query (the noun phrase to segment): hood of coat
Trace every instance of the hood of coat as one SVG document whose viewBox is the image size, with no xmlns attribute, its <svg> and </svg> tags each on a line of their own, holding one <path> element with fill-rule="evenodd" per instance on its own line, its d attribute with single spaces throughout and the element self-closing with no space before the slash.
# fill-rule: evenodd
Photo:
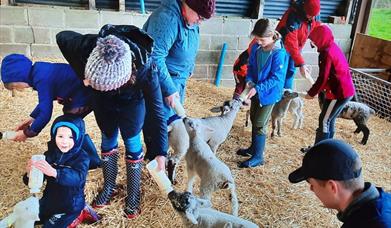
<svg viewBox="0 0 391 228">
<path fill-rule="evenodd" d="M 83 143 L 85 132 L 85 124 L 83 120 L 79 117 L 71 115 L 63 115 L 56 118 L 53 123 L 50 132 L 51 139 L 48 144 L 49 144 L 49 150 L 55 150 L 57 156 L 61 156 L 61 163 L 63 163 L 76 154 L 81 150 Z M 69 151 L 65 153 L 61 152 L 57 146 L 55 140 L 58 127 L 67 127 L 71 129 L 74 141 L 74 146 Z M 54 159 L 57 160 L 59 159 Z"/>
<path fill-rule="evenodd" d="M 33 80 L 31 72 L 33 66 L 32 61 L 25 56 L 20 54 L 12 54 L 7 56 L 2 60 L 1 69 L 1 79 L 3 83 L 22 82 L 29 84 L 31 86 L 33 86 Z"/>
<path fill-rule="evenodd" d="M 323 25 L 315 28 L 314 29 L 309 36 L 309 39 L 317 46 L 318 52 L 327 48 L 334 42 L 334 38 L 331 29 L 327 26 Z"/>
</svg>

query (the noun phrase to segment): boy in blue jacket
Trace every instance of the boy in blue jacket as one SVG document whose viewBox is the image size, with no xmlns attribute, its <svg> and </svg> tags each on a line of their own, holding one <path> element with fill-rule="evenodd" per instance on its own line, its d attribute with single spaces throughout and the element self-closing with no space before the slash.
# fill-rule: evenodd
<svg viewBox="0 0 391 228">
<path fill-rule="evenodd" d="M 297 183 L 306 180 L 310 186 L 310 190 L 313 191 L 326 208 L 334 209 L 338 211 L 337 218 L 343 223 L 342 228 L 357 228 L 361 227 L 382 228 L 391 228 L 391 194 L 386 192 L 382 189 L 368 182 L 364 182 L 362 174 L 362 165 L 358 154 L 350 145 L 340 140 L 332 139 L 326 139 L 314 145 L 304 156 L 301 167 L 297 169 L 288 176 L 291 183 Z"/>
<path fill-rule="evenodd" d="M 280 39 L 280 34 L 274 30 L 273 26 L 269 19 L 259 19 L 256 23 L 252 32 L 256 42 L 252 47 L 247 70 L 246 83 L 251 82 L 256 85 L 249 92 L 248 98 L 251 98 L 250 118 L 252 123 L 252 139 L 251 146 L 246 149 L 239 149 L 236 154 L 243 156 L 251 156 L 251 158 L 239 164 L 239 168 L 254 167 L 264 164 L 263 155 L 266 141 L 267 127 L 274 104 L 281 99 L 284 84 L 286 68 L 286 53 L 282 46 Z"/>
<path fill-rule="evenodd" d="M 68 115 L 64 115 L 55 119 L 50 131 L 51 139 L 48 143 L 48 149 L 44 154 L 46 160 L 36 161 L 29 160 L 27 167 L 28 174 L 33 166 L 44 173 L 47 183 L 40 201 L 40 207 L 39 218 L 44 227 L 76 227 L 82 220 L 82 218 L 77 219 L 80 215 L 86 216 L 85 212 L 81 213 L 84 209 L 90 213 L 90 218 L 94 221 L 98 221 L 98 216 L 85 204 L 84 189 L 88 172 L 90 159 L 86 151 L 82 149 L 85 132 L 85 125 L 83 120 L 78 117 Z M 25 184 L 28 180 L 26 174 L 24 177 Z"/>
<path fill-rule="evenodd" d="M 63 112 L 83 116 L 87 115 L 91 110 L 89 106 L 90 94 L 87 88 L 83 86 L 82 81 L 78 79 L 77 75 L 68 64 L 58 63 L 38 62 L 32 63 L 32 61 L 25 56 L 20 54 L 12 54 L 5 57 L 2 62 L 1 69 L 1 79 L 7 89 L 11 90 L 15 89 L 20 90 L 31 87 L 38 92 L 39 103 L 30 115 L 31 116 L 16 127 L 17 133 L 13 141 L 24 141 L 29 137 L 37 136 L 50 120 L 52 115 L 53 107 L 53 100 L 56 100 L 63 105 Z"/>
</svg>

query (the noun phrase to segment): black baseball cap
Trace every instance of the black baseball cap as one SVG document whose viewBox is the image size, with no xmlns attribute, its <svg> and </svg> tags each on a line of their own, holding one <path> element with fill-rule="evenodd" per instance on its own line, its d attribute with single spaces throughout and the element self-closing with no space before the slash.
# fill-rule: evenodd
<svg viewBox="0 0 391 228">
<path fill-rule="evenodd" d="M 297 183 L 309 178 L 313 178 L 321 180 L 335 180 L 340 181 L 353 179 L 360 176 L 362 168 L 360 159 L 356 151 L 348 144 L 341 140 L 332 139 L 328 139 L 320 142 L 313 146 L 304 156 L 302 166 L 290 174 L 288 178 L 291 183 Z"/>
</svg>

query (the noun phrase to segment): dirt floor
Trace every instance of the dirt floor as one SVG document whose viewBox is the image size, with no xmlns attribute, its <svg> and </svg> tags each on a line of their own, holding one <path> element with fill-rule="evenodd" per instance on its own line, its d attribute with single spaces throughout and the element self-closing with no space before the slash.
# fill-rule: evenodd
<svg viewBox="0 0 391 228">
<path fill-rule="evenodd" d="M 224 161 L 231 169 L 235 178 L 240 206 L 239 215 L 256 223 L 263 227 L 338 227 L 342 224 L 336 219 L 335 212 L 324 208 L 311 191 L 306 182 L 294 185 L 290 184 L 287 178 L 288 174 L 301 164 L 302 155 L 299 148 L 313 144 L 319 109 L 316 100 L 305 102 L 305 114 L 304 129 L 298 130 L 291 129 L 292 116 L 288 114 L 284 126 L 283 136 L 272 139 L 268 138 L 265 154 L 265 165 L 251 169 L 237 169 L 237 162 L 243 160 L 234 153 L 240 147 L 248 146 L 250 142 L 250 132 L 244 128 L 245 110 L 239 113 L 229 137 L 218 149 L 218 157 Z M 111 205 L 97 211 L 103 216 L 102 220 L 95 224 L 81 227 L 182 227 L 181 219 L 174 211 L 169 202 L 159 191 L 157 186 L 146 171 L 143 172 L 142 197 L 142 215 L 134 220 L 128 220 L 123 217 L 124 185 L 126 187 L 124 163 L 122 158 L 118 182 L 122 187 L 120 193 Z M 387 191 L 391 191 L 391 123 L 373 116 L 368 123 L 371 133 L 367 146 L 359 145 L 362 135 L 354 135 L 355 126 L 353 121 L 338 119 L 336 130 L 336 138 L 344 139 L 359 151 L 363 162 L 365 179 L 379 186 L 383 186 Z M 49 124 L 39 136 L 28 140 L 24 143 L 0 140 L 0 218 L 3 218 L 12 211 L 12 207 L 19 201 L 29 197 L 28 187 L 23 184 L 21 178 L 25 171 L 26 163 L 31 155 L 43 153 L 46 148 L 46 143 L 49 139 Z M 210 84 L 189 80 L 187 96 L 185 107 L 190 116 L 201 117 L 213 115 L 208 111 L 212 107 L 220 104 L 231 97 L 232 89 L 228 88 L 217 88 Z M 17 93 L 15 97 L 11 97 L 11 93 L 1 86 L 0 91 L 0 131 L 12 129 L 29 115 L 37 103 L 37 94 L 29 90 Z M 88 202 L 92 201 L 102 183 L 101 169 L 90 171 L 86 188 L 86 198 Z M 228 192 L 221 191 L 213 195 L 213 205 L 216 209 L 227 212 L 231 211 L 228 196 Z M 87 130 L 98 147 L 100 134 L 92 114 L 86 118 Z M 178 184 L 174 187 L 182 192 L 185 188 L 186 176 L 183 163 L 178 172 Z M 52 120 L 61 113 L 60 105 L 56 105 Z M 120 144 L 120 152 L 124 152 L 123 144 Z"/>
</svg>

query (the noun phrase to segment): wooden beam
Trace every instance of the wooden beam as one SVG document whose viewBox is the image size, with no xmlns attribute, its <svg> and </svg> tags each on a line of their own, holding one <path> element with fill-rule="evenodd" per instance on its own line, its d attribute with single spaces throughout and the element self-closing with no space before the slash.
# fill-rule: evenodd
<svg viewBox="0 0 391 228">
<path fill-rule="evenodd" d="M 96 10 L 96 4 L 95 0 L 89 0 L 89 10 Z"/>
</svg>

